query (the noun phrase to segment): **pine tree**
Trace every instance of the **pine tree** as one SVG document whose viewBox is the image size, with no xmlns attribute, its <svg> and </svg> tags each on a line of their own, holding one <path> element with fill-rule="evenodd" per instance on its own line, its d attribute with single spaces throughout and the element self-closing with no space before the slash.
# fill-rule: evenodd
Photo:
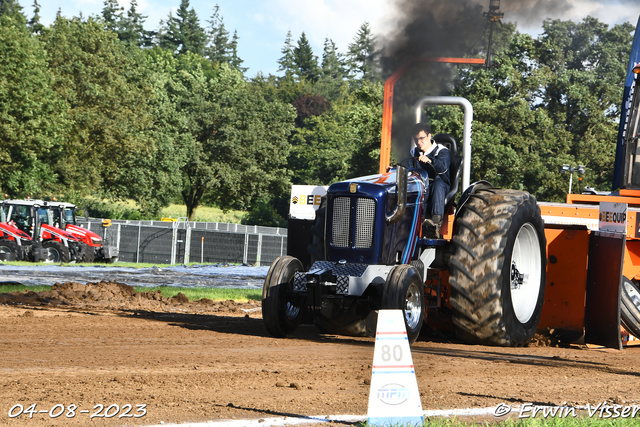
<svg viewBox="0 0 640 427">
<path fill-rule="evenodd" d="M 207 39 L 207 35 L 204 29 L 200 26 L 198 17 L 194 9 L 189 9 L 189 0 L 181 0 L 181 4 L 175 16 L 170 12 L 168 19 L 161 30 L 159 37 L 159 43 L 161 47 L 168 49 L 178 54 L 184 53 L 188 51 L 200 55 L 204 55 Z"/>
<path fill-rule="evenodd" d="M 293 74 L 297 74 L 298 72 L 295 59 L 294 47 L 292 41 L 292 34 L 290 29 L 286 36 L 285 43 L 281 51 L 281 53 L 284 55 L 277 61 L 279 65 L 278 71 L 285 71 L 285 78 L 292 78 Z"/>
<path fill-rule="evenodd" d="M 208 35 L 209 43 L 205 51 L 205 56 L 211 60 L 220 63 L 227 63 L 243 73 L 248 69 L 240 66 L 244 61 L 238 57 L 237 52 L 238 37 L 236 29 L 230 42 L 229 37 L 229 33 L 226 29 L 222 17 L 219 12 L 219 7 L 216 3 L 211 19 L 207 21 L 210 25 L 207 33 Z"/>
<path fill-rule="evenodd" d="M 314 54 L 309 42 L 304 31 L 302 34 L 298 42 L 298 46 L 294 48 L 294 59 L 298 72 L 298 74 L 301 80 L 305 79 L 307 80 L 316 81 L 319 76 L 319 72 L 317 58 Z"/>
<path fill-rule="evenodd" d="M 110 31 L 117 32 L 120 26 L 121 20 L 122 22 L 124 8 L 120 6 L 117 0 L 104 0 L 104 6 L 102 10 L 102 17 L 105 23 L 105 28 Z"/>
<path fill-rule="evenodd" d="M 360 78 L 364 80 L 373 81 L 379 79 L 379 69 L 378 60 L 379 52 L 375 50 L 376 41 L 372 33 L 368 22 L 364 22 L 359 29 L 352 43 L 348 45 L 347 63 L 351 72 L 353 77 Z"/>
<path fill-rule="evenodd" d="M 33 9 L 34 7 L 34 13 L 33 17 L 29 20 L 28 25 L 31 30 L 32 34 L 41 34 L 42 30 L 45 28 L 43 24 L 40 23 L 40 16 L 39 14 L 40 10 L 40 6 L 36 0 L 34 0 Z"/>
<path fill-rule="evenodd" d="M 219 13 L 219 5 L 214 5 L 214 12 L 209 21 L 207 21 L 210 25 L 208 33 L 209 37 L 209 45 L 206 50 L 205 54 L 211 61 L 220 62 L 218 63 L 228 62 L 229 46 L 229 33 L 226 29 L 222 18 Z"/>
<path fill-rule="evenodd" d="M 322 73 L 324 77 L 332 79 L 341 79 L 344 77 L 345 73 L 344 65 L 342 61 L 341 55 L 337 53 L 335 42 L 332 40 L 327 38 L 325 39 L 322 66 Z"/>
<path fill-rule="evenodd" d="M 235 69 L 240 70 L 243 74 L 249 69 L 241 66 L 244 61 L 240 59 L 237 53 L 237 46 L 239 38 L 237 34 L 237 30 L 235 30 L 234 35 L 230 44 L 229 43 L 231 54 L 229 60 L 229 64 L 233 66 Z"/>
<path fill-rule="evenodd" d="M 118 31 L 119 38 L 124 42 L 140 46 L 149 47 L 152 43 L 152 33 L 145 30 L 143 25 L 147 17 L 137 12 L 137 0 L 132 0 L 126 17 L 122 17 Z"/>
</svg>

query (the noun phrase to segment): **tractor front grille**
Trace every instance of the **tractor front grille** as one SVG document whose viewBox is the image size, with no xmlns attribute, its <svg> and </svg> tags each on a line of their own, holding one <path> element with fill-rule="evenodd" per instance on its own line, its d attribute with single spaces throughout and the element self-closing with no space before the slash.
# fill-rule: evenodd
<svg viewBox="0 0 640 427">
<path fill-rule="evenodd" d="M 353 235 L 353 247 L 360 249 L 367 249 L 372 246 L 375 217 L 375 200 L 370 198 L 346 197 L 336 197 L 333 202 L 331 239 L 331 243 L 334 247 L 341 248 L 347 248 L 351 247 Z M 355 215 L 352 215 L 352 206 L 355 206 Z"/>
<path fill-rule="evenodd" d="M 349 227 L 351 207 L 351 198 L 347 197 L 337 197 L 334 201 L 332 235 L 331 242 L 335 247 L 344 248 L 349 247 L 349 235 L 350 227 Z"/>
</svg>

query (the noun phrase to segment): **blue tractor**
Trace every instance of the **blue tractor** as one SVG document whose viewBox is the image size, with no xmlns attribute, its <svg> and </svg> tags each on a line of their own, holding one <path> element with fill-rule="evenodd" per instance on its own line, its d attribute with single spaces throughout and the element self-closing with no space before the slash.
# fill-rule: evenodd
<svg viewBox="0 0 640 427">
<path fill-rule="evenodd" d="M 439 311 L 449 318 L 458 336 L 467 342 L 509 346 L 522 346 L 530 341 L 539 322 L 544 297 L 546 264 L 546 245 L 543 222 L 535 198 L 527 192 L 495 188 L 485 181 L 469 184 L 470 171 L 472 106 L 466 99 L 453 97 L 424 97 L 415 104 L 416 122 L 420 122 L 422 110 L 426 104 L 462 105 L 465 112 L 462 151 L 453 135 L 439 134 L 433 138 L 450 149 L 452 161 L 450 169 L 451 191 L 447 194 L 445 211 L 449 214 L 442 231 L 443 238 L 429 239 L 421 234 L 430 183 L 430 173 L 419 167 L 414 159 L 405 159 L 387 173 L 351 179 L 330 185 L 313 221 L 289 221 L 289 255 L 277 258 L 270 268 L 263 287 L 262 309 L 265 326 L 274 337 L 287 337 L 302 323 L 314 323 L 321 332 L 359 336 L 372 336 L 375 332 L 378 309 L 398 309 L 403 310 L 408 339 L 412 343 L 417 339 L 426 318 Z M 461 186 L 462 193 L 456 207 L 455 198 Z"/>
</svg>

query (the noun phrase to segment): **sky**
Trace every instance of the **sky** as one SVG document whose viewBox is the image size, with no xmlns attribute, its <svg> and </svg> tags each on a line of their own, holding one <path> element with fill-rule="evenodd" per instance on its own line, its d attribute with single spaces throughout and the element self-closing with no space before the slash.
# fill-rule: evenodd
<svg viewBox="0 0 640 427">
<path fill-rule="evenodd" d="M 279 74 L 277 61 L 282 55 L 281 51 L 288 31 L 291 30 L 294 43 L 304 31 L 316 55 L 321 59 L 325 38 L 331 38 L 336 44 L 339 52 L 345 53 L 361 25 L 366 21 L 370 23 L 373 33 L 382 37 L 392 32 L 399 15 L 395 0 L 190 0 L 190 6 L 195 9 L 203 26 L 207 26 L 215 4 L 219 5 L 226 29 L 231 33 L 238 31 L 238 54 L 248 69 L 247 76 L 253 76 L 260 71 L 266 74 Z M 628 21 L 635 25 L 640 15 L 640 0 L 512 0 L 502 0 L 502 10 L 506 13 L 505 21 L 516 22 L 519 31 L 536 35 L 540 33 L 542 20 L 549 17 L 578 22 L 589 14 L 608 24 L 613 25 Z M 104 0 L 39 0 L 41 21 L 47 27 L 53 22 L 59 8 L 66 17 L 99 15 L 103 7 Z M 138 0 L 138 11 L 147 17 L 145 24 L 146 30 L 157 30 L 161 19 L 166 19 L 170 11 L 176 11 L 181 0 Z M 559 3 L 565 4 L 559 16 L 536 16 L 534 11 L 544 11 Z M 27 16 L 31 18 L 33 0 L 19 0 Z M 128 10 L 130 0 L 118 0 Z M 486 3 L 488 11 L 489 0 L 473 0 L 482 4 Z M 515 3 L 519 3 L 520 13 L 513 9 Z M 520 6 L 526 2 L 526 9 Z"/>
</svg>

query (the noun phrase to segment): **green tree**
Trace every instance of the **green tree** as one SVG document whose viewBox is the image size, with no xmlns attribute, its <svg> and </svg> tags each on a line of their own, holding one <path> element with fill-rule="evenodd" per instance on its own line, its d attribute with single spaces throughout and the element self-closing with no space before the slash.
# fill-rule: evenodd
<svg viewBox="0 0 640 427">
<path fill-rule="evenodd" d="M 211 63 L 196 55 L 185 54 L 177 57 L 175 62 L 166 61 L 174 71 L 170 71 L 171 79 L 168 83 L 169 98 L 183 121 L 174 126 L 177 136 L 182 137 L 186 158 L 181 170 L 181 196 L 187 208 L 187 216 L 192 219 L 198 206 L 204 201 L 215 204 L 224 209 L 247 209 L 263 195 L 285 191 L 289 175 L 285 167 L 288 150 L 287 138 L 293 126 L 293 108 L 275 100 L 267 102 L 261 93 L 259 86 L 245 81 L 240 72 L 225 64 L 211 70 L 206 69 Z"/>
<path fill-rule="evenodd" d="M 374 81 L 380 79 L 380 74 L 378 60 L 379 53 L 376 49 L 376 40 L 372 33 L 370 26 L 368 22 L 364 22 L 359 29 L 352 43 L 348 45 L 347 62 L 353 77 L 365 80 Z"/>
<path fill-rule="evenodd" d="M 587 166 L 586 184 L 598 187 L 607 186 L 611 179 L 620 102 L 632 38 L 633 27 L 627 23 L 610 28 L 592 18 L 586 18 L 583 22 L 576 24 L 570 21 L 545 21 L 543 34 L 536 40 L 527 35 L 514 33 L 496 68 L 491 70 L 463 68 L 454 86 L 454 94 L 467 97 L 472 103 L 475 111 L 473 135 L 472 180 L 487 179 L 498 186 L 528 190 L 541 200 L 562 201 L 568 190 L 567 177 L 559 173 L 558 167 L 564 163 Z M 442 109 L 432 114 L 432 122 L 439 131 L 456 133 L 462 126 L 460 112 L 449 109 Z"/>
<path fill-rule="evenodd" d="M 221 63 L 229 63 L 230 57 L 230 47 L 229 32 L 226 30 L 223 19 L 219 12 L 219 5 L 216 4 L 210 20 L 206 21 L 209 23 L 208 35 L 209 39 L 209 44 L 206 51 L 206 57 L 213 61 Z"/>
<path fill-rule="evenodd" d="M 298 69 L 296 65 L 296 59 L 294 51 L 294 47 L 292 37 L 291 30 L 288 30 L 283 48 L 281 49 L 282 57 L 277 61 L 279 65 L 278 71 L 280 72 L 284 71 L 286 79 L 292 79 L 294 74 L 298 74 L 299 73 Z"/>
<path fill-rule="evenodd" d="M 226 63 L 230 65 L 234 68 L 244 73 L 247 69 L 240 66 L 244 61 L 240 59 L 237 53 L 238 38 L 237 31 L 234 31 L 233 37 L 229 39 L 229 33 L 226 29 L 222 17 L 219 12 L 219 6 L 215 4 L 213 16 L 207 21 L 210 25 L 208 29 L 208 33 L 209 43 L 205 51 L 205 56 L 211 60 L 221 63 Z"/>
<path fill-rule="evenodd" d="M 142 216 L 152 218 L 157 215 L 161 208 L 180 198 L 182 186 L 181 169 L 186 162 L 186 153 L 193 145 L 188 133 L 184 131 L 188 118 L 178 110 L 175 93 L 183 91 L 175 77 L 177 62 L 172 52 L 156 47 L 146 51 L 146 60 L 143 65 L 150 90 L 147 94 L 146 101 L 152 121 L 149 126 L 141 131 L 141 136 L 148 144 L 148 151 L 142 155 L 137 151 L 129 152 L 122 162 L 122 169 L 127 173 L 123 176 L 131 189 L 129 196 L 139 204 Z"/>
<path fill-rule="evenodd" d="M 338 80 L 342 80 L 346 74 L 344 65 L 340 53 L 339 55 L 334 41 L 328 38 L 325 39 L 322 63 L 322 77 Z"/>
<path fill-rule="evenodd" d="M 47 60 L 54 79 L 53 88 L 64 101 L 67 117 L 71 123 L 65 135 L 60 157 L 50 161 L 58 177 L 58 184 L 66 193 L 80 196 L 90 194 L 120 198 L 128 197 L 135 188 L 125 167 L 130 156 L 151 156 L 153 147 L 145 133 L 153 123 L 147 101 L 152 96 L 144 69 L 144 54 L 138 49 L 129 49 L 119 41 L 115 33 L 105 30 L 102 25 L 91 18 L 85 21 L 75 18 L 70 20 L 60 17 L 43 32 L 42 39 L 48 56 Z"/>
<path fill-rule="evenodd" d="M 117 33 L 119 29 L 122 18 L 122 14 L 124 10 L 124 8 L 120 6 L 117 0 L 104 0 L 103 7 L 101 14 L 105 24 L 106 29 Z"/>
<path fill-rule="evenodd" d="M 37 38 L 31 37 L 24 18 L 20 13 L 6 13 L 0 17 L 0 189 L 14 197 L 23 197 L 29 194 L 35 194 L 50 190 L 56 181 L 56 175 L 50 163 L 59 156 L 67 121 L 62 101 L 52 89 L 53 79 L 47 67 L 47 60 L 45 51 Z"/>
<path fill-rule="evenodd" d="M 381 83 L 370 83 L 365 81 L 354 90 L 344 94 L 341 98 L 333 102 L 329 110 L 322 114 L 307 117 L 301 126 L 296 129 L 291 139 L 293 148 L 288 162 L 293 174 L 292 183 L 297 184 L 328 184 L 353 177 L 375 173 L 378 169 L 381 125 L 382 101 L 383 89 Z"/>
<path fill-rule="evenodd" d="M 207 35 L 205 29 L 201 27 L 197 14 L 193 8 L 189 9 L 189 0 L 182 0 L 175 17 L 171 11 L 166 22 L 161 22 L 161 30 L 158 36 L 159 40 L 159 44 L 162 48 L 167 49 L 178 54 L 183 54 L 189 52 L 200 55 L 204 55 L 207 42 Z"/>
<path fill-rule="evenodd" d="M 22 7 L 17 0 L 0 0 L 0 16 L 7 15 L 21 15 L 24 19 L 24 15 L 22 11 Z"/>
<path fill-rule="evenodd" d="M 335 43 L 329 38 L 325 39 L 323 55 L 321 76 L 314 86 L 315 90 L 329 100 L 334 101 L 338 99 L 344 92 L 348 90 L 345 80 L 348 74 L 343 59 L 343 55 L 338 54 Z"/>
<path fill-rule="evenodd" d="M 33 34 L 40 34 L 44 28 L 44 25 L 40 21 L 40 6 L 36 0 L 34 0 L 33 7 L 34 11 L 33 13 L 33 17 L 29 20 L 28 25 L 30 29 Z"/>
<path fill-rule="evenodd" d="M 147 17 L 137 11 L 137 0 L 131 0 L 130 7 L 127 11 L 126 16 L 122 15 L 119 28 L 117 32 L 120 40 L 128 44 L 136 45 L 140 47 L 151 47 L 154 33 L 144 29 L 144 23 Z"/>
<path fill-rule="evenodd" d="M 317 58 L 314 54 L 309 42 L 304 32 L 303 32 L 296 46 L 293 50 L 295 67 L 299 78 L 302 80 L 309 80 L 314 82 L 318 79 L 320 72 Z"/>
<path fill-rule="evenodd" d="M 244 61 L 238 56 L 237 50 L 239 37 L 235 29 L 230 45 L 230 49 L 231 53 L 230 59 L 228 63 L 233 67 L 243 73 L 244 73 L 249 69 L 241 66 Z"/>
</svg>

